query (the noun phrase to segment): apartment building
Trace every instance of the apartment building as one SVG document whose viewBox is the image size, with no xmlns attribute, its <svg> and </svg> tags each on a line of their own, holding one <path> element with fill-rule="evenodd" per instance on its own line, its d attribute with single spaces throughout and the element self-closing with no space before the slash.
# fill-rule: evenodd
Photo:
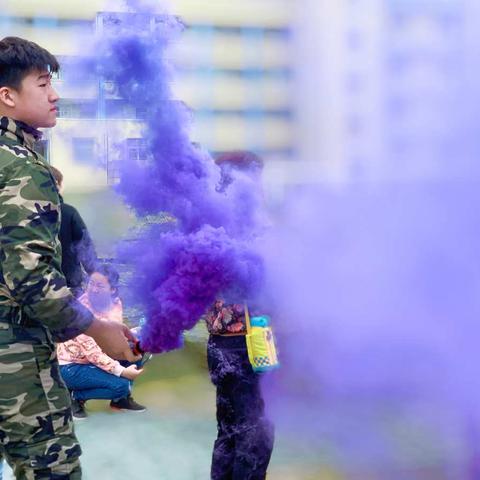
<svg viewBox="0 0 480 480">
<path fill-rule="evenodd" d="M 187 103 L 194 111 L 192 139 L 214 153 L 235 149 L 250 149 L 261 155 L 268 165 L 276 163 L 290 164 L 295 148 L 291 94 L 292 77 L 290 42 L 291 4 L 285 0 L 246 0 L 234 3 L 228 0 L 213 0 L 206 2 L 195 0 L 176 0 L 171 7 L 171 12 L 180 16 L 188 28 L 173 49 L 172 58 L 177 68 L 173 88 L 175 97 Z M 65 171 L 69 188 L 79 190 L 104 187 L 118 181 L 118 170 L 115 165 L 115 150 L 124 147 L 131 157 L 141 160 L 147 155 L 145 143 L 140 134 L 143 115 L 117 96 L 114 85 L 98 79 L 80 88 L 73 87 L 64 78 L 70 60 L 80 53 L 85 41 L 96 33 L 102 24 L 102 12 L 122 10 L 115 3 L 98 0 L 82 1 L 78 0 L 38 2 L 34 0 L 5 1 L 0 14 L 0 29 L 3 35 L 21 36 L 37 42 L 58 56 L 65 69 L 55 79 L 55 85 L 62 97 L 57 126 L 46 134 L 40 148 L 50 162 Z"/>
</svg>

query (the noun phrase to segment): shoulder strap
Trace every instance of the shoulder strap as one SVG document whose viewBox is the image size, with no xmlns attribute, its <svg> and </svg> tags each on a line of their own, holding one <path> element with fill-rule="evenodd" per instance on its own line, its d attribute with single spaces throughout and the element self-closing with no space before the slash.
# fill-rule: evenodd
<svg viewBox="0 0 480 480">
<path fill-rule="evenodd" d="M 250 317 L 248 307 L 246 303 L 244 305 L 245 317 L 247 332 L 247 334 L 251 335 L 251 328 Z"/>
</svg>

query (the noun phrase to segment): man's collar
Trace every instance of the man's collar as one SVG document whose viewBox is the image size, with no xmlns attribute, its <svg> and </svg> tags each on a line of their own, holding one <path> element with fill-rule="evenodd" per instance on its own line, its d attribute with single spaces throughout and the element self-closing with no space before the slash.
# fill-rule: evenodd
<svg viewBox="0 0 480 480">
<path fill-rule="evenodd" d="M 34 150 L 34 146 L 36 141 L 40 140 L 42 136 L 42 132 L 30 126 L 23 122 L 7 117 L 0 117 L 0 134 L 8 138 L 18 141 L 31 150 Z"/>
</svg>

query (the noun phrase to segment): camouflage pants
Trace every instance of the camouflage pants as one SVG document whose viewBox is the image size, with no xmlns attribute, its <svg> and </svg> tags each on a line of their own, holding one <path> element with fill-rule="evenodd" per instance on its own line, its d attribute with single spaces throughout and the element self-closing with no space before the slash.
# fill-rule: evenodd
<svg viewBox="0 0 480 480">
<path fill-rule="evenodd" d="M 4 456 L 13 468 L 16 478 L 24 480 L 52 480 L 81 479 L 81 472 L 79 458 L 81 451 L 73 429 L 69 395 L 60 376 L 54 343 L 43 328 L 27 328 L 0 321 L 0 457 Z"/>
</svg>

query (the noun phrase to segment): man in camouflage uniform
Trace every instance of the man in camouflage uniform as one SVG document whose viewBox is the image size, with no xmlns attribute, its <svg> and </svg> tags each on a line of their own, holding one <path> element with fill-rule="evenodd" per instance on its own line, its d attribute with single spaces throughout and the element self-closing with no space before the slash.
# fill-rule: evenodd
<svg viewBox="0 0 480 480">
<path fill-rule="evenodd" d="M 34 143 L 40 136 L 37 127 L 55 126 L 58 96 L 50 83 L 50 72 L 58 70 L 59 66 L 54 56 L 34 43 L 10 36 L 0 41 L 0 362 L 0 452 L 12 466 L 17 479 L 40 480 L 80 479 L 81 475 L 79 460 L 81 450 L 74 433 L 68 392 L 60 376 L 54 341 L 64 341 L 82 333 L 92 336 L 110 356 L 131 361 L 136 360 L 129 348 L 126 336 L 130 336 L 129 330 L 117 323 L 95 320 L 90 312 L 74 299 L 61 272 L 61 252 L 58 236 L 60 221 L 60 203 L 57 187 L 47 164 L 34 150 Z"/>
</svg>

